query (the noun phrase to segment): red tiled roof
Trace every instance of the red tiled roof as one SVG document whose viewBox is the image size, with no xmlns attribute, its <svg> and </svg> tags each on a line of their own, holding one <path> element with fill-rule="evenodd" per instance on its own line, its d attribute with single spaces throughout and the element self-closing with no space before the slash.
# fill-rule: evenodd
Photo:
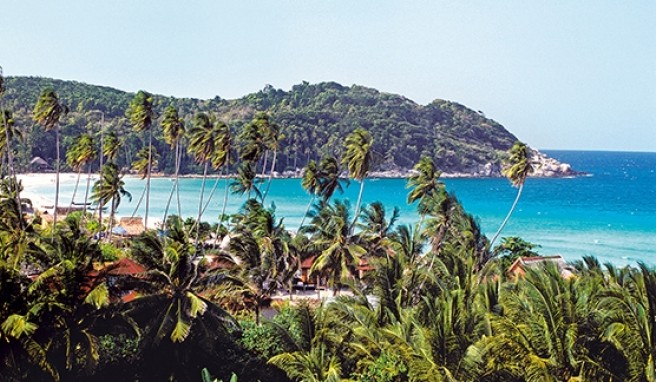
<svg viewBox="0 0 656 382">
<path fill-rule="evenodd" d="M 106 274 L 114 276 L 125 275 L 133 275 L 147 271 L 146 268 L 132 260 L 128 258 L 123 258 L 109 266 L 112 268 Z"/>
<path fill-rule="evenodd" d="M 312 266 L 316 258 L 316 256 L 312 256 L 308 258 L 307 258 L 301 262 L 301 269 L 310 269 Z"/>
</svg>

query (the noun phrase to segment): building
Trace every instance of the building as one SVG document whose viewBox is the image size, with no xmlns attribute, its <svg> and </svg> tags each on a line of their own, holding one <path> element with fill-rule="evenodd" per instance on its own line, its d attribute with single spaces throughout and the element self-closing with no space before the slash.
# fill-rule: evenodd
<svg viewBox="0 0 656 382">
<path fill-rule="evenodd" d="M 528 269 L 541 269 L 550 264 L 555 264 L 561 275 L 564 279 L 568 279 L 574 276 L 573 267 L 569 266 L 563 257 L 559 255 L 552 256 L 544 256 L 522 257 L 517 258 L 508 269 L 506 272 L 509 278 L 524 277 Z"/>
</svg>

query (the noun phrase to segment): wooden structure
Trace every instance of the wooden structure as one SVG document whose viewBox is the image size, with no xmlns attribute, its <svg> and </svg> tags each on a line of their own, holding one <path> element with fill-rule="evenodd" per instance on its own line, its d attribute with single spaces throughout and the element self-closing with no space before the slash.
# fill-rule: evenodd
<svg viewBox="0 0 656 382">
<path fill-rule="evenodd" d="M 40 172 L 48 171 L 50 168 L 49 164 L 42 158 L 37 156 L 33 158 L 30 162 L 31 171 Z"/>
<path fill-rule="evenodd" d="M 122 233 L 115 233 L 115 235 L 125 237 L 135 237 L 141 234 L 145 231 L 145 228 L 142 217 L 123 217 L 119 219 L 118 226 L 124 229 L 126 233 L 120 232 Z"/>
<path fill-rule="evenodd" d="M 507 275 L 512 278 L 520 277 L 524 277 L 528 269 L 539 269 L 544 267 L 548 264 L 555 264 L 560 273 L 563 278 L 568 279 L 574 276 L 572 269 L 566 262 L 562 256 L 558 255 L 552 256 L 519 257 L 513 262 L 506 272 Z"/>
</svg>

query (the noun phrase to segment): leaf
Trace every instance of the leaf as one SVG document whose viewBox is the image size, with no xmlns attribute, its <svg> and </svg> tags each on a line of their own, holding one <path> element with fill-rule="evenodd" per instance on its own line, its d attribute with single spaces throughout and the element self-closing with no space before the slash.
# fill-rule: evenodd
<svg viewBox="0 0 656 382">
<path fill-rule="evenodd" d="M 189 334 L 190 332 L 191 325 L 185 322 L 180 318 L 179 318 L 172 332 L 170 337 L 173 342 L 183 342 Z"/>
<path fill-rule="evenodd" d="M 207 304 L 194 294 L 190 292 L 186 292 L 187 296 L 189 299 L 191 304 L 190 311 L 190 316 L 195 319 L 200 313 L 200 315 L 204 314 L 207 309 Z"/>
<path fill-rule="evenodd" d="M 86 297 L 84 301 L 87 304 L 93 305 L 96 309 L 100 309 L 100 308 L 109 304 L 109 292 L 105 283 L 101 283 L 92 290 Z"/>
<path fill-rule="evenodd" d="M 27 318 L 21 315 L 13 314 L 8 317 L 0 326 L 3 332 L 8 336 L 13 337 L 17 339 L 23 336 L 30 336 L 38 327 L 36 324 L 29 322 Z"/>
</svg>

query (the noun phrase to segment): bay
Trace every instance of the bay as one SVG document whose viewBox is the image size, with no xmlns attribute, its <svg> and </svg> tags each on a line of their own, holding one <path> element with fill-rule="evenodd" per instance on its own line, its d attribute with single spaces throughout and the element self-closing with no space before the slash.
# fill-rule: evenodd
<svg viewBox="0 0 656 382">
<path fill-rule="evenodd" d="M 544 255 L 562 254 L 570 262 L 586 255 L 596 256 L 600 261 L 621 265 L 642 261 L 656 265 L 656 153 L 569 151 L 546 151 L 549 155 L 572 165 L 575 170 L 587 172 L 588 176 L 557 179 L 527 179 L 521 201 L 501 236 L 518 236 L 542 246 L 537 251 Z M 448 190 L 454 192 L 468 212 L 476 216 L 483 230 L 489 237 L 493 235 L 510 207 L 517 191 L 506 179 L 488 179 L 461 178 L 443 180 Z M 302 189 L 299 179 L 274 179 L 265 204 L 269 206 L 275 205 L 277 217 L 284 218 L 285 225 L 292 230 L 297 229 L 311 197 Z M 391 213 L 393 207 L 398 207 L 401 215 L 398 224 L 414 224 L 419 220 L 415 207 L 406 203 L 407 192 L 405 179 L 366 179 L 363 203 L 382 202 Z M 161 221 L 173 182 L 170 178 L 152 178 L 150 221 Z M 195 217 L 198 212 L 198 199 L 202 181 L 197 178 L 182 178 L 180 182 L 182 215 Z M 133 214 L 146 181 L 125 177 L 126 189 L 132 193 L 132 201 L 123 200 L 118 211 L 118 216 L 129 216 Z M 221 179 L 203 220 L 216 221 L 221 210 L 226 180 Z M 349 200 L 355 204 L 359 187 L 358 182 L 352 182 L 342 195 L 336 193 L 336 198 Z M 246 198 L 229 194 L 227 212 L 237 212 Z M 67 182 L 61 186 L 62 200 L 67 200 L 72 193 L 73 183 Z M 52 195 L 54 187 L 50 185 L 34 190 L 40 194 Z M 135 214 L 143 217 L 145 210 L 143 202 Z M 214 183 L 214 179 L 208 179 L 206 198 Z M 177 213 L 174 197 L 170 213 Z"/>
</svg>

